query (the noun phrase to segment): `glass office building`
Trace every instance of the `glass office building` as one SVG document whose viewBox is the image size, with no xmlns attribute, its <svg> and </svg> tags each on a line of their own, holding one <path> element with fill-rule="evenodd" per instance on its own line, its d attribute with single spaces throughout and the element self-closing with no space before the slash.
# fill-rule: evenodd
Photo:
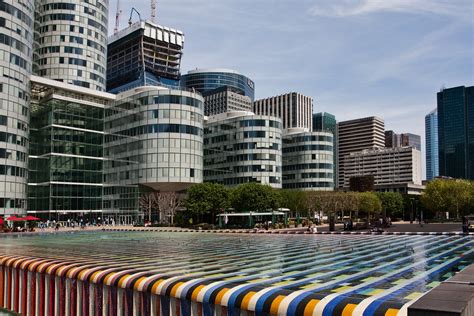
<svg viewBox="0 0 474 316">
<path fill-rule="evenodd" d="M 240 94 L 250 97 L 252 101 L 254 101 L 255 93 L 255 83 L 249 78 L 233 70 L 217 68 L 215 69 L 198 69 L 189 71 L 186 75 L 181 76 L 180 84 L 183 87 L 195 90 L 202 93 L 208 92 L 215 89 L 223 86 L 227 86 L 238 90 Z"/>
<path fill-rule="evenodd" d="M 106 216 L 112 216 L 121 222 L 131 222 L 138 213 L 140 192 L 147 190 L 180 192 L 197 183 L 201 183 L 203 178 L 203 99 L 201 94 L 179 90 L 171 90 L 160 87 L 148 86 L 134 89 L 118 94 L 115 102 L 105 110 L 105 135 L 104 152 L 105 157 L 104 174 L 104 212 Z"/>
<path fill-rule="evenodd" d="M 256 115 L 252 112 L 234 111 L 219 114 L 211 117 L 205 122 L 204 141 L 204 181 L 218 183 L 228 186 L 235 186 L 240 184 L 253 182 L 270 185 L 275 188 L 282 188 L 282 175 L 281 165 L 282 163 L 281 140 L 282 131 L 280 119 L 268 116 Z"/>
<path fill-rule="evenodd" d="M 105 91 L 106 87 L 107 46 L 108 8 L 109 1 L 80 1 L 64 0 L 60 2 L 51 0 L 36 1 L 36 7 L 34 59 L 34 66 L 33 71 L 36 75 L 95 90 Z"/>
<path fill-rule="evenodd" d="M 0 169 L 0 216 L 15 214 L 25 214 L 27 205 L 27 184 L 28 172 L 27 167 L 30 88 L 30 77 L 32 69 L 31 59 L 32 55 L 34 7 L 34 1 L 30 0 L 20 1 L 5 0 L 0 2 L 0 156 L 1 160 Z"/>
<path fill-rule="evenodd" d="M 104 114 L 105 106 L 114 99 L 114 95 L 109 94 L 58 82 L 53 80 L 32 76 L 32 93 L 29 159 L 28 212 L 45 219 L 65 220 L 71 218 L 83 218 L 91 221 L 101 216 L 102 210 L 103 178 L 103 164 Z"/>
<path fill-rule="evenodd" d="M 474 86 L 469 87 L 462 86 L 452 88 L 444 89 L 437 94 L 438 129 L 439 147 L 439 175 L 455 178 L 474 179 Z"/>
<path fill-rule="evenodd" d="M 324 132 L 300 132 L 283 135 L 283 189 L 313 190 L 321 190 L 328 191 L 334 189 L 334 140 L 333 135 L 330 131 Z"/>
<path fill-rule="evenodd" d="M 333 172 L 334 184 L 336 183 L 337 171 L 337 123 L 335 115 L 325 112 L 313 113 L 313 131 L 316 132 L 320 131 L 331 132 L 333 136 Z"/>
<path fill-rule="evenodd" d="M 431 180 L 438 176 L 439 176 L 439 169 L 438 134 L 438 119 L 437 110 L 435 109 L 425 116 L 425 127 L 426 149 L 426 179 Z"/>
</svg>

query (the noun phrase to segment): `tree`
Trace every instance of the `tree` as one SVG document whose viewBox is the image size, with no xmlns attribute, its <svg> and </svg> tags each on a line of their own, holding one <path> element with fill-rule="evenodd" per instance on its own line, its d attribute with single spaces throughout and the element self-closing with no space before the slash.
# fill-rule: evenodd
<svg viewBox="0 0 474 316">
<path fill-rule="evenodd" d="M 197 217 L 199 221 L 204 215 L 210 215 L 211 219 L 211 223 L 214 223 L 215 218 L 215 214 L 230 207 L 230 195 L 229 190 L 220 184 L 212 183 L 202 183 L 200 184 L 196 184 L 189 188 L 184 204 L 187 210 Z"/>
<path fill-rule="evenodd" d="M 309 216 L 308 208 L 306 202 L 306 192 L 297 190 L 280 190 L 279 193 L 280 197 L 280 201 L 279 206 L 290 209 L 291 211 L 303 216 Z"/>
<path fill-rule="evenodd" d="M 151 223 L 152 217 L 152 210 L 155 209 L 159 209 L 158 200 L 158 193 L 156 192 L 149 192 L 142 194 L 142 195 L 139 201 L 139 206 L 143 213 L 145 218 L 145 214 L 149 215 L 148 216 L 148 219 Z"/>
<path fill-rule="evenodd" d="M 181 205 L 182 201 L 179 196 L 176 192 L 161 192 L 157 195 L 158 207 L 159 205 L 160 214 L 167 215 L 169 216 L 169 223 L 173 225 L 174 223 L 174 218 L 176 211 Z"/>
<path fill-rule="evenodd" d="M 262 212 L 268 210 L 268 209 L 275 210 L 279 207 L 280 198 L 278 192 L 268 185 L 264 185 L 256 183 L 249 183 L 245 184 L 240 185 L 232 191 L 231 199 L 233 208 L 238 211 L 255 212 Z"/>
<path fill-rule="evenodd" d="M 368 221 L 370 221 L 371 214 L 372 215 L 381 212 L 382 206 L 381 202 L 375 193 L 371 192 L 361 192 L 363 193 L 359 193 L 359 211 L 366 213 Z"/>
<path fill-rule="evenodd" d="M 403 210 L 404 205 L 403 201 L 403 197 L 400 193 L 396 192 L 380 192 L 376 193 L 382 204 L 382 208 L 383 218 L 387 216 L 395 216 L 400 217 Z"/>
<path fill-rule="evenodd" d="M 435 179 L 427 184 L 426 190 L 422 193 L 421 200 L 424 207 L 433 212 L 438 212 L 438 214 L 447 211 L 451 213 L 453 217 L 459 218 L 460 216 L 465 215 L 472 211 L 473 207 L 473 199 L 474 185 L 472 181 L 455 179 Z"/>
</svg>

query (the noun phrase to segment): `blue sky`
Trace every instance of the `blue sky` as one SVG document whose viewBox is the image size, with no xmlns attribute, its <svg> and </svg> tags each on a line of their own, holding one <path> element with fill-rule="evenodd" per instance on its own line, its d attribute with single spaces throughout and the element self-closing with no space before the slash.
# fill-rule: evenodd
<svg viewBox="0 0 474 316">
<path fill-rule="evenodd" d="M 185 32 L 185 45 L 182 66 L 182 73 L 194 68 L 222 67 L 235 69 L 247 75 L 255 81 L 257 99 L 297 90 L 315 99 L 315 111 L 331 112 L 340 120 L 376 115 L 385 119 L 386 128 L 401 132 L 411 132 L 424 136 L 424 115 L 436 107 L 436 93 L 442 86 L 474 85 L 474 5 L 472 0 L 158 0 L 158 23 Z M 122 0 L 122 28 L 126 25 L 132 3 L 145 18 L 150 14 L 149 1 L 137 0 L 132 2 Z M 116 2 L 110 3 L 111 26 L 114 22 Z"/>
</svg>

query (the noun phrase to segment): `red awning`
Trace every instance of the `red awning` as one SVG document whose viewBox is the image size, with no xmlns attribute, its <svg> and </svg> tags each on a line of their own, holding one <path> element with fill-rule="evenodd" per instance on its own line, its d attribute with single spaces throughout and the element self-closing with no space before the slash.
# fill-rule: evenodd
<svg viewBox="0 0 474 316">
<path fill-rule="evenodd" d="M 20 219 L 27 221 L 39 221 L 42 219 L 29 215 L 27 216 L 26 216 Z"/>
<path fill-rule="evenodd" d="M 3 225 L 4 221 L 2 217 L 0 217 L 0 225 Z"/>
<path fill-rule="evenodd" d="M 8 216 L 7 221 L 24 221 L 24 219 L 16 217 L 15 215 L 9 217 Z"/>
</svg>

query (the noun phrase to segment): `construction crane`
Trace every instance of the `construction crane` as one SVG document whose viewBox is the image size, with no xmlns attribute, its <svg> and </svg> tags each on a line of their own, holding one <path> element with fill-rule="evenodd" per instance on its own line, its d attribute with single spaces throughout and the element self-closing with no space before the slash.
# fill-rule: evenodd
<svg viewBox="0 0 474 316">
<path fill-rule="evenodd" d="M 117 34 L 120 26 L 120 16 L 122 12 L 122 10 L 120 8 L 120 0 L 117 0 L 117 7 L 116 12 L 115 23 L 114 34 Z"/>
<path fill-rule="evenodd" d="M 157 0 L 151 0 L 151 22 L 155 23 L 156 16 L 157 10 Z"/>
<path fill-rule="evenodd" d="M 128 23 L 130 27 L 132 24 L 132 20 L 133 12 L 134 12 L 138 15 L 139 19 L 139 21 L 142 21 L 140 13 L 139 13 L 133 6 L 130 12 L 130 15 Z"/>
</svg>

